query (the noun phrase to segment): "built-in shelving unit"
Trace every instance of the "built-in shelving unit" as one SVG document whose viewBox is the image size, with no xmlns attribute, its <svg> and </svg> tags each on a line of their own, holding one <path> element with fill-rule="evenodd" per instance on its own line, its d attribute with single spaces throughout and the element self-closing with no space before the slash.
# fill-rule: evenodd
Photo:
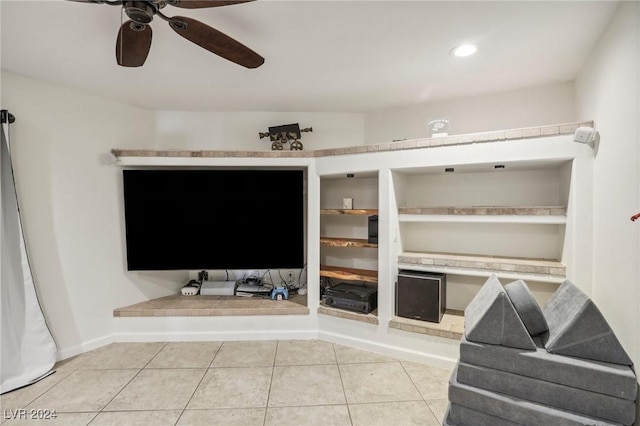
<svg viewBox="0 0 640 426">
<path fill-rule="evenodd" d="M 378 214 L 378 184 L 377 173 L 365 173 L 356 175 L 325 176 L 320 178 L 321 188 L 320 232 L 321 262 L 319 276 L 325 280 L 325 286 L 334 281 L 354 281 L 377 284 L 378 280 L 377 260 L 378 256 L 378 244 L 368 239 L 368 217 Z M 377 324 L 377 311 L 366 314 L 328 307 L 322 301 L 317 311 L 322 314 L 352 320 Z M 332 208 L 342 204 L 344 198 L 351 198 L 355 204 L 353 209 Z"/>
<path fill-rule="evenodd" d="M 397 205 L 400 246 L 398 253 L 398 268 L 448 274 L 449 299 L 456 301 L 456 276 L 464 278 L 466 298 L 472 297 L 467 284 L 476 280 L 478 287 L 489 276 L 494 274 L 507 280 L 521 279 L 528 282 L 560 284 L 566 279 L 567 273 L 563 258 L 572 161 L 550 160 L 496 164 L 471 164 L 396 170 L 392 172 Z M 458 300 L 456 308 L 463 309 L 464 301 Z"/>
<path fill-rule="evenodd" d="M 383 345 L 403 346 L 412 351 L 432 351 L 436 357 L 452 357 L 452 342 L 431 345 L 432 340 L 405 335 L 411 333 L 459 339 L 464 321 L 462 311 L 490 274 L 494 273 L 505 280 L 524 279 L 541 305 L 566 277 L 589 286 L 590 254 L 582 239 L 589 234 L 593 153 L 587 145 L 574 143 L 571 136 L 579 126 L 593 127 L 593 122 L 585 122 L 449 136 L 442 138 L 408 140 L 311 151 L 284 151 L 112 150 L 120 167 L 308 167 L 307 253 L 309 269 L 309 300 L 294 306 L 269 300 L 238 300 L 235 309 L 213 309 L 208 305 L 189 308 L 192 316 L 220 315 L 220 322 L 229 316 L 248 315 L 253 308 L 261 316 L 261 309 L 279 308 L 267 321 L 276 325 L 280 315 L 304 315 L 306 306 L 310 308 L 309 327 L 317 326 L 316 313 L 322 318 L 321 330 Z M 441 323 L 431 323 L 399 317 L 394 315 L 394 287 L 398 269 L 447 273 L 447 311 Z M 326 280 L 363 282 L 379 287 L 378 309 L 368 314 L 333 308 L 319 301 L 319 284 Z M 380 245 L 367 242 L 367 217 L 381 212 Z M 352 198 L 354 209 L 342 209 L 342 198 Z M 128 310 L 117 313 L 120 317 L 150 313 Z"/>
</svg>

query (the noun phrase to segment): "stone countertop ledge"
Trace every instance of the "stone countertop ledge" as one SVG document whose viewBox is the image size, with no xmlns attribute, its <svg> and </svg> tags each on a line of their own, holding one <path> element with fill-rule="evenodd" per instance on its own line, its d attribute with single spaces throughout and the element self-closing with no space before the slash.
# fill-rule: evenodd
<svg viewBox="0 0 640 426">
<path fill-rule="evenodd" d="M 220 296 L 205 296 L 201 295 L 191 296 L 185 296 L 177 294 L 154 299 L 113 310 L 113 317 L 138 317 L 215 316 L 272 315 L 309 315 L 309 309 L 306 305 L 306 296 L 295 295 L 288 300 L 277 301 L 260 297 Z"/>
<path fill-rule="evenodd" d="M 377 152 L 429 148 L 456 145 L 517 140 L 542 137 L 573 134 L 578 127 L 594 127 L 594 121 L 575 123 L 569 123 L 514 129 L 473 133 L 434 138 L 415 139 L 375 144 L 368 144 L 356 146 L 312 151 L 274 151 L 260 150 L 256 151 L 242 150 L 165 150 L 111 149 L 112 154 L 118 157 L 191 157 L 214 158 L 226 157 L 259 158 L 307 158 L 346 155 Z"/>
</svg>

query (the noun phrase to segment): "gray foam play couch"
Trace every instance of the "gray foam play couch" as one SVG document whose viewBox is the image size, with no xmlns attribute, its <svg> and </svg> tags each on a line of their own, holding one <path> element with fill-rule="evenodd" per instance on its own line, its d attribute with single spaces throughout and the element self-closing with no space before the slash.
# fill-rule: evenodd
<svg viewBox="0 0 640 426">
<path fill-rule="evenodd" d="M 540 425 L 564 426 L 569 425 L 632 425 L 635 418 L 638 385 L 632 362 L 606 321 L 591 299 L 569 281 L 565 281 L 541 310 L 524 281 L 516 281 L 503 286 L 494 274 L 487 281 L 465 310 L 465 332 L 461 341 L 459 362 L 454 370 L 449 383 L 449 404 L 443 425 L 462 426 Z"/>
</svg>

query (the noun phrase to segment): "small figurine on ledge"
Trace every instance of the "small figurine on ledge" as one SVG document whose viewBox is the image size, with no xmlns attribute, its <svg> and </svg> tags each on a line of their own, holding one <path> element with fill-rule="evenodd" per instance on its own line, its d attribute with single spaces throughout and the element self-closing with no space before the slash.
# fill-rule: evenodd
<svg viewBox="0 0 640 426">
<path fill-rule="evenodd" d="M 640 213 L 638 213 L 636 214 L 631 217 L 631 221 L 635 221 L 640 218 Z"/>
<path fill-rule="evenodd" d="M 313 131 L 312 127 L 300 129 L 299 124 L 297 123 L 292 124 L 270 127 L 268 133 L 259 132 L 259 137 L 261 138 L 269 137 L 272 142 L 271 150 L 283 150 L 285 144 L 290 142 L 290 150 L 302 150 L 303 146 L 300 141 L 302 132 L 311 132 Z"/>
</svg>

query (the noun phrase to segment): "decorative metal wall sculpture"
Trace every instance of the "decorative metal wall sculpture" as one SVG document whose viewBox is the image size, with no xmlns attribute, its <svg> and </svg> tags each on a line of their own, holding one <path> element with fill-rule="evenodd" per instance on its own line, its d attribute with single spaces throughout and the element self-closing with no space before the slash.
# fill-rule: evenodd
<svg viewBox="0 0 640 426">
<path fill-rule="evenodd" d="M 303 150 L 303 145 L 300 141 L 302 132 L 311 132 L 313 131 L 312 127 L 300 129 L 299 124 L 297 123 L 292 124 L 269 127 L 269 131 L 265 133 L 261 132 L 259 134 L 260 139 L 268 137 L 272 143 L 271 148 L 273 150 L 283 150 L 285 144 L 290 143 L 290 150 Z"/>
</svg>

